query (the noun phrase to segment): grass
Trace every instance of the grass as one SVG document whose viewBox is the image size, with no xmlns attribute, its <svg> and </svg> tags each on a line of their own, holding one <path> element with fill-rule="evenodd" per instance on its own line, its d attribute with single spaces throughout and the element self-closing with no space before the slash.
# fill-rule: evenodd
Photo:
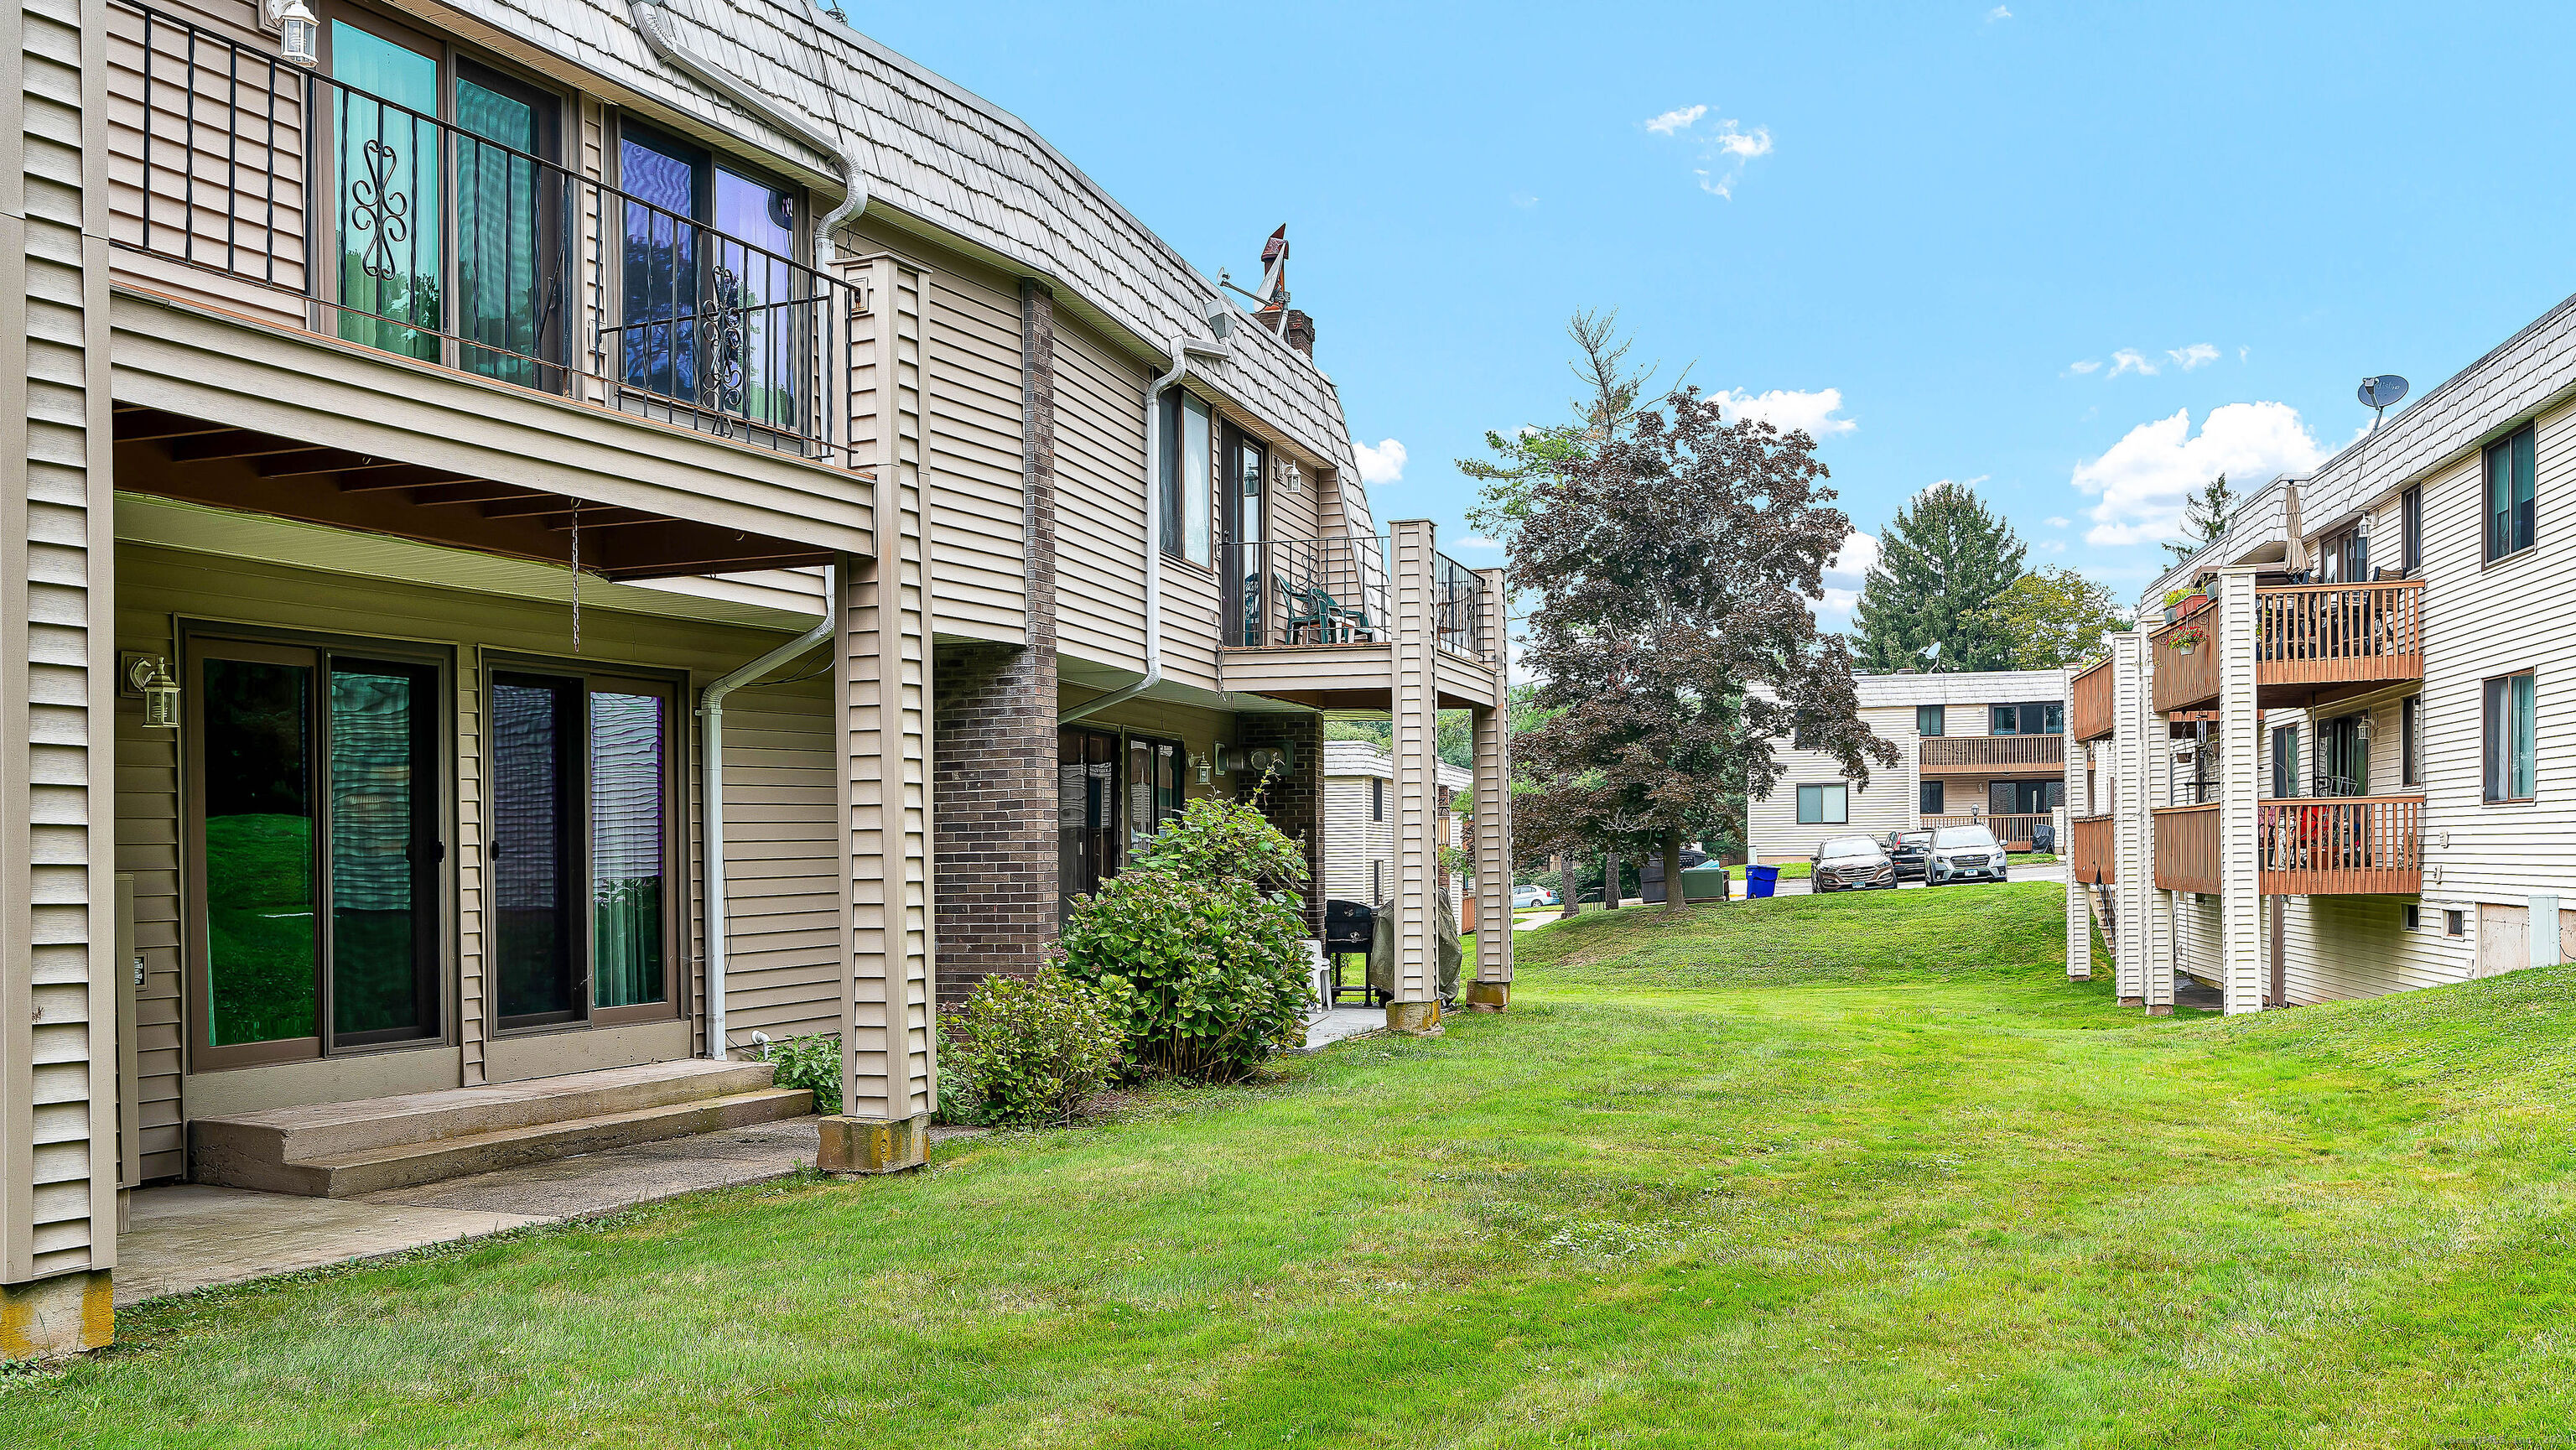
<svg viewBox="0 0 2576 1450">
<path fill-rule="evenodd" d="M 1108 1126 L 944 1144 L 928 1173 L 858 1184 L 792 1180 L 350 1270 L 198 1295 L 126 1315 L 118 1349 L 54 1372 L 0 1376 L 0 1443 L 42 1445 L 1697 1446 L 2309 1446 L 2560 1442 L 2576 1419 L 2576 968 L 2523 972 L 2454 988 L 2240 1019 L 2148 1019 L 2061 975 L 2059 887 L 2028 885 L 1696 908 L 1594 913 L 1517 938 L 1522 970 L 1510 1014 L 1453 1018 L 1446 1038 L 1345 1043 L 1246 1089 L 1154 1091 Z"/>
</svg>

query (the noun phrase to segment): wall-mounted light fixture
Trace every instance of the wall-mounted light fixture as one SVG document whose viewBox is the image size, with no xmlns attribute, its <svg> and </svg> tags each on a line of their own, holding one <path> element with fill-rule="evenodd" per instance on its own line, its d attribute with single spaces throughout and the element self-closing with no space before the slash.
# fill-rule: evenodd
<svg viewBox="0 0 2576 1450">
<path fill-rule="evenodd" d="M 279 36 L 284 59 L 306 69 L 318 66 L 318 19 L 307 0 L 261 0 L 261 26 Z"/>
<path fill-rule="evenodd" d="M 126 666 L 127 681 L 132 690 L 143 702 L 143 725 L 149 728 L 176 730 L 179 725 L 180 686 L 166 659 L 158 656 L 136 656 L 129 659 Z"/>
</svg>

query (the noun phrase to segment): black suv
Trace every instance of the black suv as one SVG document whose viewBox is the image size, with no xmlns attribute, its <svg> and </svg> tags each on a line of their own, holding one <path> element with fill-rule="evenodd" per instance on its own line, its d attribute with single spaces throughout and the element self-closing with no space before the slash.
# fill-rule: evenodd
<svg viewBox="0 0 2576 1450">
<path fill-rule="evenodd" d="M 1885 839 L 1885 850 L 1895 865 L 1898 879 L 1926 879 L 1930 845 L 1934 832 L 1929 829 L 1891 831 Z"/>
</svg>

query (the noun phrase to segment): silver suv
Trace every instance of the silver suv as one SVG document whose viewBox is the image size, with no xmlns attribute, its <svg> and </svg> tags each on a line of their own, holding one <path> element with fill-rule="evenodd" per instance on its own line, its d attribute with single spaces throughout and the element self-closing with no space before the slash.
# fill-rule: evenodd
<svg viewBox="0 0 2576 1450">
<path fill-rule="evenodd" d="M 1944 827 L 1933 833 L 1926 864 L 1926 884 L 1932 886 L 1972 880 L 2002 881 L 2008 880 L 2005 848 L 1985 827 Z"/>
</svg>

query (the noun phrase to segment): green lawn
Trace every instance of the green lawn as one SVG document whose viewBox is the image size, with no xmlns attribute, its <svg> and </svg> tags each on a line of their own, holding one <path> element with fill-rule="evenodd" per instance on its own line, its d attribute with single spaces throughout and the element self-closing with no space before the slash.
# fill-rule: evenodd
<svg viewBox="0 0 2576 1450">
<path fill-rule="evenodd" d="M 927 1174 L 737 1190 L 379 1267 L 209 1294 L 126 1315 L 120 1348 L 59 1373 L 0 1376 L 0 1443 L 37 1445 L 1696 1446 L 2411 1446 L 2576 1432 L 2576 971 L 2528 971 L 2452 989 L 2250 1018 L 2149 1021 L 2062 977 L 2055 885 L 1699 907 L 1679 926 L 1651 910 L 1596 913 L 1518 939 L 1522 974 L 1510 1014 L 1456 1018 L 1443 1040 L 1351 1042 L 1243 1090 L 1155 1093 L 1112 1126 L 947 1144 Z"/>
</svg>

